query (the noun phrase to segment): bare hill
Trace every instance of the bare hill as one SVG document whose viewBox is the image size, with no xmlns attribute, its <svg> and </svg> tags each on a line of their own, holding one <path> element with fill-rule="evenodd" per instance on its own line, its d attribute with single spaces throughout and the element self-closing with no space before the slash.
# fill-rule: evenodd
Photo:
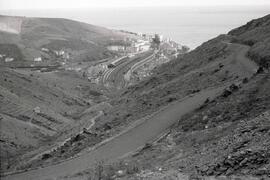
<svg viewBox="0 0 270 180">
<path fill-rule="evenodd" d="M 84 23 L 71 20 L 56 18 L 34 18 L 18 17 L 0 16 L 0 42 L 1 46 L 0 51 L 1 55 L 11 54 L 10 51 L 17 51 L 14 55 L 21 54 L 20 58 L 11 56 L 15 62 L 6 63 L 0 62 L 3 65 L 16 65 L 16 63 L 22 64 L 23 63 L 28 64 L 34 63 L 34 58 L 41 57 L 45 62 L 45 64 L 50 64 L 55 63 L 58 55 L 56 51 L 64 50 L 68 57 L 69 61 L 91 61 L 101 59 L 111 55 L 104 46 L 114 40 L 122 40 L 124 35 L 120 33 L 104 28 Z M 6 51 L 6 46 L 10 46 L 9 51 Z M 5 50 L 6 54 L 3 54 Z"/>
<path fill-rule="evenodd" d="M 69 92 L 61 89 L 59 85 L 49 85 L 43 81 L 40 81 L 39 77 L 30 75 L 31 74 L 26 75 L 19 73 L 13 70 L 0 67 L 0 114 L 1 132 L 0 136 L 1 142 L 0 144 L 1 148 L 1 170 L 8 168 L 14 161 L 14 159 L 25 153 L 38 147 L 45 143 L 67 126 L 75 122 L 75 121 L 72 115 L 82 111 L 88 107 L 86 102 L 76 96 L 71 96 Z M 67 78 L 70 82 L 72 80 Z"/>
<path fill-rule="evenodd" d="M 179 120 L 162 139 L 154 143 L 148 143 L 140 150 L 119 164 L 111 166 L 115 171 L 104 171 L 103 177 L 120 169 L 127 172 L 122 179 L 156 179 L 162 177 L 169 179 L 178 179 L 184 175 L 188 179 L 210 179 L 215 177 L 209 177 L 223 175 L 225 179 L 229 179 L 233 175 L 240 176 L 240 179 L 269 178 L 270 173 L 269 114 L 270 107 L 269 54 L 269 29 L 270 15 L 254 20 L 241 27 L 231 31 L 226 35 L 221 35 L 203 44 L 191 52 L 180 57 L 176 60 L 168 63 L 155 70 L 154 75 L 143 82 L 128 88 L 121 94 L 120 98 L 113 101 L 115 107 L 103 119 L 104 124 L 100 123 L 97 128 L 107 128 L 107 133 L 127 124 L 154 112 L 172 102 L 188 96 L 192 96 L 203 89 L 219 87 L 226 84 L 231 85 L 219 97 L 213 100 L 209 99 L 199 108 L 183 117 L 179 118 Z M 122 164 L 130 164 L 134 168 L 130 171 L 128 166 Z"/>
</svg>

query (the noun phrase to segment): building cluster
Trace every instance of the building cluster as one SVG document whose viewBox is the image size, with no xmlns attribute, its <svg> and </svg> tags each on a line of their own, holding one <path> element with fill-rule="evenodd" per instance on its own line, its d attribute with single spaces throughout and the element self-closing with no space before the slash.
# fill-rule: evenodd
<svg viewBox="0 0 270 180">
<path fill-rule="evenodd" d="M 58 50 L 60 51 L 55 50 L 51 51 L 50 50 L 46 48 L 42 48 L 41 51 L 46 53 L 53 52 L 55 56 L 61 58 L 65 60 L 68 60 L 70 57 L 69 53 L 63 50 Z M 10 62 L 14 61 L 16 59 L 13 57 L 9 57 L 8 55 L 4 54 L 0 54 L 0 60 L 1 60 L 7 63 Z M 33 58 L 33 61 L 36 62 L 42 62 L 43 60 L 44 59 L 40 56 L 37 56 Z"/>
<path fill-rule="evenodd" d="M 138 40 L 138 41 L 133 43 L 132 46 L 136 48 L 136 52 L 141 51 L 146 51 L 150 49 L 151 45 L 149 41 L 147 40 Z"/>
<path fill-rule="evenodd" d="M 51 50 L 47 48 L 43 48 L 40 50 L 46 53 L 53 52 L 53 54 L 57 57 L 59 57 L 65 59 L 69 59 L 70 58 L 70 54 L 66 51 L 61 49 L 62 50 Z"/>
<path fill-rule="evenodd" d="M 8 57 L 8 56 L 4 54 L 0 54 L 0 60 L 4 60 L 5 63 L 6 61 L 6 63 L 14 61 L 16 59 L 13 57 Z M 34 59 L 34 62 L 41 62 L 42 60 L 42 58 L 40 57 L 34 57 L 33 61 Z"/>
<path fill-rule="evenodd" d="M 150 49 L 151 45 L 150 41 L 142 39 L 136 40 L 132 40 L 126 39 L 127 42 L 128 40 L 130 44 L 128 45 L 111 45 L 107 47 L 108 50 L 113 51 L 125 53 L 134 53 L 144 51 L 146 51 Z"/>
<path fill-rule="evenodd" d="M 120 52 L 121 50 L 121 52 L 125 50 L 125 46 L 121 45 L 109 45 L 111 46 L 107 46 L 107 49 L 111 51 L 115 51 Z"/>
<path fill-rule="evenodd" d="M 167 54 L 174 54 L 183 48 L 182 47 L 182 46 L 177 43 L 173 41 L 169 38 L 163 38 L 163 36 L 159 34 L 150 35 L 138 33 L 135 35 L 139 36 L 139 39 L 135 39 L 127 38 L 126 37 L 125 42 L 128 42 L 129 45 L 113 45 L 107 46 L 108 50 L 123 53 L 133 53 L 145 51 L 149 50 L 151 48 L 159 49 L 163 51 Z"/>
<path fill-rule="evenodd" d="M 109 49 L 107 50 L 113 51 L 127 53 L 135 53 L 149 50 L 151 47 L 153 39 L 154 36 L 150 35 L 143 34 L 139 33 L 135 34 L 139 37 L 139 39 L 125 38 L 125 42 L 129 45 L 111 45 L 107 47 Z"/>
<path fill-rule="evenodd" d="M 141 37 L 141 38 L 150 42 L 152 42 L 154 38 L 158 38 L 160 41 L 163 41 L 163 35 L 159 34 L 155 34 L 151 35 L 153 34 L 148 34 L 138 33 L 137 35 Z"/>
<path fill-rule="evenodd" d="M 178 55 L 179 54 L 187 52 L 189 49 L 188 47 L 184 46 L 181 45 L 177 43 L 169 38 L 165 38 L 167 39 L 164 39 L 160 45 L 160 47 L 159 47 L 162 53 L 169 55 L 173 55 L 171 56 L 177 57 Z"/>
<path fill-rule="evenodd" d="M 55 50 L 52 52 L 54 52 L 56 56 L 66 60 L 70 59 L 70 54 L 67 52 L 63 50 L 58 50 L 60 51 Z"/>
<path fill-rule="evenodd" d="M 66 62 L 66 60 L 70 59 L 70 53 L 66 51 L 61 49 L 62 50 L 51 50 L 47 48 L 43 48 L 45 47 L 41 48 L 41 51 L 47 53 L 51 53 L 57 57 L 58 58 L 60 58 L 64 60 L 64 62 L 62 62 L 63 66 Z M 35 57 L 34 60 L 36 62 L 41 62 L 42 60 L 42 58 L 40 57 Z"/>
</svg>

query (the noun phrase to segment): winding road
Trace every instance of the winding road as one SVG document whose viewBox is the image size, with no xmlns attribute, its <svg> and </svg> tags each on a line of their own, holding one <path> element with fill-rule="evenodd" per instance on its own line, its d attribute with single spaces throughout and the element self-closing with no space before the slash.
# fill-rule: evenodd
<svg viewBox="0 0 270 180">
<path fill-rule="evenodd" d="M 210 97 L 213 98 L 220 94 L 225 87 L 216 88 L 202 91 L 192 97 L 188 97 L 182 100 L 175 103 L 171 104 L 165 108 L 158 112 L 154 114 L 149 118 L 143 122 L 139 123 L 134 127 L 107 142 L 95 149 L 80 156 L 73 159 L 68 160 L 59 164 L 50 166 L 44 168 L 38 169 L 16 174 L 11 175 L 1 178 L 4 180 L 44 180 L 51 179 L 62 176 L 71 175 L 82 171 L 94 165 L 98 162 L 105 161 L 109 162 L 114 161 L 121 157 L 142 147 L 148 142 L 152 141 L 164 132 L 172 125 L 176 122 L 185 114 L 194 110 L 204 103 L 205 100 Z"/>
<path fill-rule="evenodd" d="M 248 58 L 247 55 L 250 48 L 249 46 L 241 44 L 225 42 L 230 48 L 234 50 L 234 52 L 232 56 L 232 63 L 233 61 L 232 71 L 233 71 L 237 72 L 239 76 L 246 77 L 251 77 L 257 71 L 258 67 L 258 65 L 253 61 Z"/>
<path fill-rule="evenodd" d="M 38 169 L 10 175 L 0 178 L 4 180 L 41 180 L 54 179 L 55 177 L 71 175 L 82 171 L 92 166 L 101 161 L 112 162 L 144 146 L 146 143 L 154 140 L 167 130 L 185 114 L 191 112 L 202 105 L 207 98 L 213 99 L 222 93 L 225 88 L 231 84 L 228 84 L 223 86 L 206 89 L 200 92 L 170 104 L 161 110 L 153 114 L 145 120 L 143 120 L 125 131 L 121 134 L 107 141 L 96 148 L 79 156 L 55 165 L 50 166 Z M 237 49 L 235 56 L 233 57 L 238 65 L 242 67 L 243 72 L 245 72 L 249 75 L 255 72 L 257 66 L 245 56 L 248 49 L 246 46 L 231 44 L 227 45 Z M 136 63 L 127 62 L 128 65 L 119 66 L 115 72 L 110 72 L 109 80 L 121 80 L 122 78 L 119 76 L 129 68 Z M 122 81 L 119 85 L 123 85 Z"/>
</svg>

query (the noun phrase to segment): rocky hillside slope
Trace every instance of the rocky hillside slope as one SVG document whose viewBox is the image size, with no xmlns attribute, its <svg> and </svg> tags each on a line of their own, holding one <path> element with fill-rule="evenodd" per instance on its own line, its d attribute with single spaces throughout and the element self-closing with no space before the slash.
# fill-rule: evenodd
<svg viewBox="0 0 270 180">
<path fill-rule="evenodd" d="M 194 112 L 182 117 L 179 121 L 163 139 L 141 151 L 137 155 L 131 159 L 150 171 L 149 179 L 155 179 L 155 173 L 160 173 L 167 178 L 177 179 L 177 175 L 187 174 L 194 178 L 200 178 L 200 176 L 230 176 L 235 175 L 246 179 L 258 177 L 270 178 L 270 128 L 269 124 L 270 120 L 270 81 L 269 65 L 270 59 L 270 48 L 269 44 L 270 32 L 270 15 L 254 20 L 239 28 L 230 31 L 227 36 L 231 42 L 244 44 L 250 46 L 246 55 L 257 63 L 261 67 L 254 75 L 249 78 L 244 78 L 240 85 L 236 86 L 231 86 L 231 90 L 226 90 L 221 96 L 214 100 L 207 102 L 200 108 Z M 192 68 L 196 67 L 196 63 L 208 63 L 210 57 L 211 61 L 216 61 L 219 56 L 215 51 L 221 47 L 217 46 L 223 41 L 219 37 L 202 45 L 182 59 L 180 62 L 175 62 L 173 67 L 171 63 L 156 72 L 162 74 L 169 73 L 169 69 L 180 70 L 181 64 L 188 60 Z M 198 80 L 196 87 L 200 87 L 205 80 L 203 76 Z M 218 43 L 211 48 L 211 44 L 218 39 Z M 174 169 L 176 173 L 171 175 L 169 170 Z M 184 76 L 190 72 L 184 73 L 186 68 L 181 71 Z M 208 79 L 212 79 L 217 75 L 213 74 Z M 210 56 L 214 52 L 217 56 Z M 143 174 L 138 173 L 137 178 Z M 228 69 L 229 70 L 233 69 L 234 65 Z M 208 55 L 208 59 L 203 58 Z M 181 86 L 178 91 L 182 90 Z M 161 171 L 156 168 L 160 167 Z"/>
<path fill-rule="evenodd" d="M 207 88 L 216 87 L 226 84 L 230 84 L 230 88 L 226 89 L 218 98 L 206 101 L 203 106 L 181 118 L 162 139 L 154 143 L 150 143 L 136 153 L 117 164 L 110 166 L 105 166 L 99 175 L 104 178 L 115 176 L 124 179 L 178 179 L 182 177 L 186 179 L 204 179 L 214 179 L 210 176 L 221 176 L 225 179 L 235 176 L 240 179 L 270 178 L 270 125 L 270 99 L 269 46 L 270 14 L 262 18 L 254 20 L 239 28 L 233 30 L 226 35 L 219 36 L 203 44 L 189 53 L 156 69 L 152 77 L 137 85 L 130 87 L 123 92 L 120 97 L 112 102 L 116 107 L 107 113 L 106 120 L 99 122 L 107 122 L 98 124 L 96 129 L 106 129 L 106 134 L 137 119 L 145 116 L 165 106 L 169 103 L 190 95 Z M 96 170 L 90 171 L 91 177 L 96 177 Z"/>
<path fill-rule="evenodd" d="M 100 102 L 103 94 L 99 93 L 98 87 L 83 79 L 74 72 L 64 72 L 42 73 L 34 72 L 23 69 L 13 69 L 4 67 L 0 67 L 0 125 L 1 123 L 0 145 L 1 171 L 9 170 L 20 163 L 24 163 L 23 159 L 28 159 L 43 151 L 42 148 L 47 146 L 49 147 L 71 137 L 74 132 L 76 134 L 83 130 L 80 126 L 87 127 L 92 124 L 89 120 L 97 115 L 98 110 L 94 111 L 90 109 Z"/>
<path fill-rule="evenodd" d="M 57 59 L 63 59 L 71 61 L 91 61 L 101 59 L 111 55 L 104 46 L 115 40 L 122 40 L 124 36 L 123 33 L 116 32 L 108 29 L 80 22 L 65 19 L 55 18 L 32 18 L 20 17 L 0 16 L 0 59 L 1 59 L 0 63 L 7 66 L 12 65 L 35 64 L 34 59 L 41 57 L 42 62 L 45 64 L 55 64 Z M 5 64 L 3 56 L 13 58 L 14 61 L 6 63 Z M 61 54 L 61 49 L 66 54 Z"/>
</svg>

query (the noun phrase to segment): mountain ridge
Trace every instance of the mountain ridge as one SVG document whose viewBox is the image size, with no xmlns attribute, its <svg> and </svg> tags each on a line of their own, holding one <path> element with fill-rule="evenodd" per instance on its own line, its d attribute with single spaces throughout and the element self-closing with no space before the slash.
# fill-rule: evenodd
<svg viewBox="0 0 270 180">
<path fill-rule="evenodd" d="M 2 46 L 13 44 L 13 46 L 17 46 L 17 48 L 23 56 L 19 59 L 15 58 L 15 62 L 10 63 L 11 65 L 16 63 L 30 65 L 34 58 L 40 57 L 44 59 L 55 59 L 56 57 L 52 54 L 42 51 L 42 47 L 51 51 L 55 51 L 66 50 L 70 55 L 70 60 L 77 61 L 94 61 L 114 55 L 106 49 L 106 45 L 112 41 L 117 40 L 123 40 L 126 35 L 122 33 L 86 23 L 60 18 L 43 18 L 0 16 L 0 25 L 2 32 L 0 28 L 0 41 Z M 45 64 L 49 64 L 54 62 L 46 61 Z M 0 49 L 0 53 L 5 50 Z"/>
</svg>

